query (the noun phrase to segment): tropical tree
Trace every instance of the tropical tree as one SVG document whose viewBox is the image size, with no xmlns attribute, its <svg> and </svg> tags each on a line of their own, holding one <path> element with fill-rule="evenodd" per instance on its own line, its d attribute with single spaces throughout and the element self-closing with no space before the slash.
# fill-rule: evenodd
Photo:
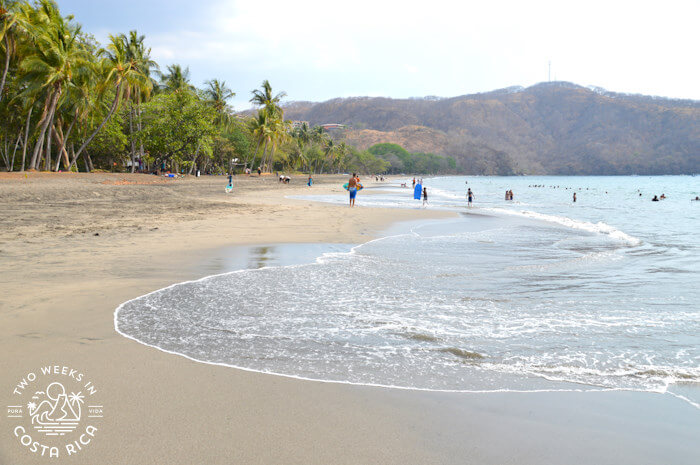
<svg viewBox="0 0 700 465">
<path fill-rule="evenodd" d="M 40 0 L 36 9 L 25 3 L 20 5 L 17 17 L 17 23 L 27 35 L 32 45 L 30 52 L 21 62 L 22 79 L 26 84 L 25 93 L 44 96 L 44 103 L 41 117 L 38 123 L 39 130 L 29 167 L 31 169 L 37 169 L 44 140 L 47 135 L 47 129 L 52 125 L 57 106 L 60 98 L 75 76 L 89 71 L 86 51 L 79 42 L 80 26 L 74 23 L 70 17 L 66 18 L 62 17 L 55 3 L 48 0 Z M 51 132 L 48 132 L 47 148 L 50 148 Z M 51 152 L 47 150 L 47 166 Z"/>
<path fill-rule="evenodd" d="M 204 94 L 210 104 L 213 106 L 217 113 L 217 125 L 223 126 L 230 122 L 231 118 L 231 110 L 227 102 L 237 94 L 227 87 L 226 82 L 217 79 L 213 79 L 205 82 Z"/>
<path fill-rule="evenodd" d="M 17 41 L 15 25 L 17 21 L 16 12 L 19 1 L 0 0 L 0 48 L 4 55 L 4 65 L 2 69 L 0 80 L 0 101 L 2 101 L 5 86 L 12 56 L 15 54 Z"/>
<path fill-rule="evenodd" d="M 135 172 L 136 162 L 136 144 L 134 126 L 134 120 L 136 120 L 136 132 L 142 129 L 140 111 L 141 103 L 148 100 L 154 87 L 154 81 L 151 75 L 151 70 L 157 70 L 158 64 L 150 58 L 150 53 L 151 49 L 145 47 L 145 36 L 138 34 L 136 30 L 131 30 L 128 37 L 123 34 L 119 34 L 119 39 L 126 45 L 127 57 L 133 69 L 137 71 L 140 75 L 140 79 L 131 79 L 129 83 L 130 87 L 129 92 L 131 96 L 129 108 L 129 130 L 131 146 L 131 172 Z M 140 145 L 140 154 L 139 158 L 143 159 L 144 152 L 143 143 L 141 140 Z"/>
<path fill-rule="evenodd" d="M 195 90 L 195 88 L 190 82 L 189 74 L 190 76 L 189 67 L 184 69 L 178 64 L 174 64 L 167 67 L 167 73 L 161 75 L 160 90 L 171 92 L 191 92 Z"/>
<path fill-rule="evenodd" d="M 262 107 L 267 111 L 268 115 L 282 117 L 283 112 L 279 104 L 282 98 L 284 98 L 287 94 L 283 91 L 273 96 L 272 88 L 268 80 L 264 80 L 261 86 L 261 89 L 256 89 L 251 92 L 253 96 L 250 100 L 250 102 L 257 106 Z"/>
</svg>

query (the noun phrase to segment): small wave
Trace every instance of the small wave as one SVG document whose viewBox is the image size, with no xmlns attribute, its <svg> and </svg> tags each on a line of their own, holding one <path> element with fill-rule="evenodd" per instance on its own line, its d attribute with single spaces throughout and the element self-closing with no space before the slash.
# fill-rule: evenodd
<svg viewBox="0 0 700 465">
<path fill-rule="evenodd" d="M 471 361 L 484 359 L 484 356 L 476 352 L 469 351 L 462 349 L 453 347 L 446 348 L 440 349 L 440 352 L 447 353 L 454 355 L 463 359 L 471 360 Z"/>
<path fill-rule="evenodd" d="M 425 333 L 415 332 L 408 332 L 404 333 L 400 333 L 401 336 L 409 339 L 424 342 L 437 342 L 440 340 L 436 337 Z"/>
<path fill-rule="evenodd" d="M 562 225 L 574 229 L 606 235 L 614 239 L 622 241 L 634 246 L 639 245 L 641 240 L 633 236 L 627 234 L 603 222 L 594 223 L 576 220 L 566 217 L 545 214 L 529 211 L 519 211 L 496 208 L 484 208 L 484 210 L 489 210 L 494 212 L 530 218 Z"/>
</svg>

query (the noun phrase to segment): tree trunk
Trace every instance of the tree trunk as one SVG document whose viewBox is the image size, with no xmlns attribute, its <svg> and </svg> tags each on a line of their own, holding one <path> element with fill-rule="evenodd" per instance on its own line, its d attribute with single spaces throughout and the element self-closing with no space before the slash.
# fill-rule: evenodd
<svg viewBox="0 0 700 465">
<path fill-rule="evenodd" d="M 251 161 L 251 170 L 258 151 L 261 144 L 262 140 L 259 140 L 255 151 L 253 155 L 253 159 Z M 246 156 L 246 158 L 244 162 L 244 172 L 247 167 L 248 160 L 248 156 Z"/>
<path fill-rule="evenodd" d="M 77 111 L 76 113 L 76 118 L 74 118 L 64 136 L 61 131 L 59 135 L 61 140 L 61 144 L 57 158 L 56 166 L 54 171 L 58 172 L 61 158 L 62 155 L 64 159 L 64 165 L 68 170 L 70 166 L 70 162 L 68 156 L 68 154 L 65 148 L 67 141 L 74 126 L 77 118 Z M 61 129 L 60 124 L 58 129 Z"/>
<path fill-rule="evenodd" d="M 6 78 L 8 73 L 10 60 L 10 48 L 9 39 L 6 32 L 4 39 L 5 39 L 6 52 L 5 63 L 1 81 L 0 82 L 0 101 L 2 101 L 4 87 L 6 82 Z"/>
<path fill-rule="evenodd" d="M 14 167 L 15 157 L 17 149 L 22 137 L 22 131 L 20 128 L 20 132 L 17 139 L 13 152 L 9 171 L 13 171 Z"/>
<path fill-rule="evenodd" d="M 139 159 L 140 163 L 143 163 L 144 155 L 145 155 L 143 142 L 141 139 L 142 124 L 141 111 L 141 95 L 137 93 L 137 130 L 139 134 Z"/>
<path fill-rule="evenodd" d="M 135 173 L 135 164 L 136 152 L 134 136 L 133 119 L 133 105 L 131 102 L 129 110 L 129 128 L 130 132 L 131 152 L 131 173 Z"/>
<path fill-rule="evenodd" d="M 269 172 L 272 172 L 272 166 L 274 162 L 274 154 L 276 146 L 275 142 L 273 142 L 272 145 L 270 154 L 268 162 Z"/>
<path fill-rule="evenodd" d="M 36 169 L 39 159 L 40 152 L 42 151 L 44 139 L 47 128 L 50 123 L 60 95 L 60 88 L 58 88 L 47 101 L 48 105 L 45 105 L 45 113 L 43 114 L 39 124 L 40 129 L 39 133 L 30 164 L 29 169 Z"/>
<path fill-rule="evenodd" d="M 81 154 L 98 133 L 104 126 L 111 117 L 116 109 L 118 105 L 120 98 L 123 82 L 120 82 L 116 90 L 115 98 L 109 111 L 106 117 L 101 123 L 95 130 L 81 146 L 75 154 L 74 159 Z M 71 168 L 73 164 L 72 162 Z"/>
<path fill-rule="evenodd" d="M 44 162 L 44 170 L 51 172 L 51 144 L 53 137 L 53 116 L 47 130 L 45 155 Z"/>
<path fill-rule="evenodd" d="M 263 153 L 261 156 L 261 159 L 259 165 L 259 169 L 261 169 L 261 171 L 264 167 L 263 163 L 264 161 L 266 152 L 267 152 L 268 141 L 266 138 L 265 143 Z"/>
<path fill-rule="evenodd" d="M 83 154 L 83 160 L 85 167 L 86 172 L 91 172 L 90 165 L 90 161 L 86 151 Z"/>
<path fill-rule="evenodd" d="M 198 143 L 196 150 L 196 152 L 192 161 L 192 164 L 188 173 L 190 175 L 193 173 L 196 161 L 199 154 L 200 148 L 200 144 Z"/>
<path fill-rule="evenodd" d="M 30 107 L 27 118 L 25 133 L 22 158 L 21 172 L 24 172 L 25 168 L 25 163 L 27 151 L 28 137 L 32 111 L 34 107 Z"/>
</svg>

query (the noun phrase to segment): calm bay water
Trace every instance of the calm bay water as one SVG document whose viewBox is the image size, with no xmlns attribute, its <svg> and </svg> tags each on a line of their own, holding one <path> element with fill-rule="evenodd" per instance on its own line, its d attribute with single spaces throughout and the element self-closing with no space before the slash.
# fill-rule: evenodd
<svg viewBox="0 0 700 465">
<path fill-rule="evenodd" d="M 676 393 L 698 407 L 700 403 L 700 299 L 700 203 L 690 200 L 700 193 L 700 177 L 449 177 L 425 179 L 431 207 L 459 211 L 459 218 L 399 226 L 381 238 L 341 252 L 325 253 L 310 263 L 239 271 L 173 286 L 122 304 L 114 320 L 119 332 L 144 343 L 202 361 L 313 379 L 427 389 L 469 391 L 564 389 L 629 389 Z M 385 187 L 361 191 L 357 205 L 420 208 L 422 202 L 412 200 L 412 191 L 389 182 Z M 468 186 L 475 192 L 475 207 L 466 209 L 465 192 Z M 342 194 L 312 199 L 345 204 Z M 513 189 L 515 201 L 504 201 L 506 189 Z M 665 193 L 667 200 L 651 203 L 651 196 Z M 579 201 L 571 202 L 574 190 Z"/>
</svg>

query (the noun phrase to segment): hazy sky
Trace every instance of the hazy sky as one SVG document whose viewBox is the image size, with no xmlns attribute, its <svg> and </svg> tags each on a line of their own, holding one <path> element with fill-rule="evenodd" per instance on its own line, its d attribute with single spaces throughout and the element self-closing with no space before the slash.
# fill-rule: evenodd
<svg viewBox="0 0 700 465">
<path fill-rule="evenodd" d="M 353 0 L 349 1 L 231 0 L 123 0 L 117 3 L 100 0 L 58 0 L 63 13 L 72 15 L 102 42 L 110 34 L 136 29 L 146 36 L 154 58 L 163 67 L 174 62 L 190 67 L 192 82 L 200 87 L 205 79 L 221 78 L 238 94 L 233 104 L 238 109 L 247 108 L 251 90 L 268 78 L 275 90 L 286 90 L 289 100 L 320 100 L 350 96 L 455 96 L 517 85 L 528 86 L 548 79 L 548 63 L 551 59 L 551 78 L 618 91 L 683 98 L 700 99 L 700 0 L 513 1 L 497 0 L 463 1 L 428 0 L 424 1 Z"/>
</svg>

